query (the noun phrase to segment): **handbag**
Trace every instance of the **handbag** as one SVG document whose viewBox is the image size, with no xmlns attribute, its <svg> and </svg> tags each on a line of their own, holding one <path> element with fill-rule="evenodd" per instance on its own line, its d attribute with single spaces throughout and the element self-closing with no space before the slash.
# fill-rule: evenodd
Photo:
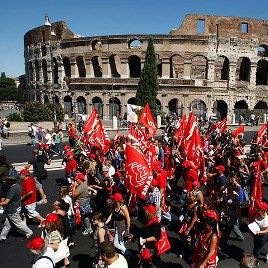
<svg viewBox="0 0 268 268">
<path fill-rule="evenodd" d="M 161 255 L 170 249 L 171 247 L 165 227 L 162 227 L 161 230 L 161 236 L 160 241 L 159 239 L 156 243 L 157 254 L 158 256 Z"/>
<path fill-rule="evenodd" d="M 84 203 L 80 204 L 80 211 L 83 216 L 87 215 L 91 213 L 92 213 L 91 200 L 89 197 Z"/>
<path fill-rule="evenodd" d="M 146 247 L 143 245 L 140 251 L 140 256 L 142 261 L 150 261 L 152 260 L 152 256 L 150 250 Z"/>
</svg>

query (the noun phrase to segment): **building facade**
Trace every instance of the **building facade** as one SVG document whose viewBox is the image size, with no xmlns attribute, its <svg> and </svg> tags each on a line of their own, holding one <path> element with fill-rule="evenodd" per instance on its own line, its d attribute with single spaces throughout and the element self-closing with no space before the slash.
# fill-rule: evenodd
<svg viewBox="0 0 268 268">
<path fill-rule="evenodd" d="M 94 104 L 102 117 L 108 118 L 119 113 L 126 113 L 126 103 L 135 104 L 135 96 L 141 71 L 144 63 L 146 50 L 149 38 L 153 39 L 155 47 L 160 87 L 157 98 L 157 102 L 162 111 L 168 114 L 175 113 L 181 114 L 193 111 L 200 116 L 216 113 L 222 117 L 227 117 L 229 121 L 238 121 L 241 113 L 248 109 L 256 109 L 262 114 L 266 114 L 268 97 L 268 21 L 241 18 L 201 15 L 187 15 L 178 29 L 172 29 L 169 34 L 147 35 L 120 35 L 85 37 L 78 36 L 68 29 L 65 22 L 54 22 L 51 27 L 43 26 L 28 31 L 24 37 L 26 81 L 28 90 L 28 98 L 46 103 L 51 101 L 55 93 L 55 101 L 63 105 L 68 113 L 89 113 Z"/>
</svg>

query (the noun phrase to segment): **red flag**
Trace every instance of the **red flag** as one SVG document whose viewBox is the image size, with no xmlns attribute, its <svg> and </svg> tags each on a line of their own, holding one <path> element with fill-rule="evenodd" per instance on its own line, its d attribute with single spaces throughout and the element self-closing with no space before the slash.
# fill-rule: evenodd
<svg viewBox="0 0 268 268">
<path fill-rule="evenodd" d="M 177 129 L 176 130 L 174 135 L 177 139 L 177 143 L 179 147 L 180 146 L 182 141 L 184 137 L 184 132 L 186 127 L 187 121 L 187 117 L 185 113 L 180 120 L 179 123 L 179 128 Z"/>
<path fill-rule="evenodd" d="M 267 130 L 267 124 L 263 124 L 258 132 L 258 138 L 261 138 L 266 134 Z"/>
<path fill-rule="evenodd" d="M 194 128 L 193 134 L 189 143 L 189 147 L 187 152 L 187 160 L 189 160 L 190 161 L 193 168 L 197 169 L 200 167 L 202 154 L 202 144 L 200 135 L 197 127 Z"/>
<path fill-rule="evenodd" d="M 150 185 L 153 178 L 149 166 L 148 168 L 148 163 L 144 155 L 138 148 L 128 144 L 127 143 L 125 151 L 126 159 L 126 167 L 127 179 L 131 193 L 136 195 L 143 199 L 145 199 Z"/>
<path fill-rule="evenodd" d="M 227 118 L 225 118 L 221 121 L 216 123 L 216 128 L 219 129 L 219 133 L 221 134 L 227 130 Z"/>
<path fill-rule="evenodd" d="M 84 126 L 84 133 L 91 134 L 93 131 L 98 122 L 99 118 L 97 111 L 94 105 L 91 113 Z"/>
<path fill-rule="evenodd" d="M 244 125 L 240 125 L 237 129 L 233 131 L 233 134 L 235 138 L 240 134 L 243 134 L 244 136 L 245 129 Z"/>
<path fill-rule="evenodd" d="M 105 129 L 104 128 L 103 124 L 101 120 L 98 120 L 98 122 L 95 128 L 91 138 L 96 142 L 99 144 L 102 149 L 102 150 L 105 155 L 108 151 L 110 147 L 111 143 L 110 139 Z"/>
<path fill-rule="evenodd" d="M 147 128 L 149 132 L 149 136 L 151 137 L 155 136 L 156 132 L 157 132 L 157 128 L 154 117 L 153 116 L 151 113 L 150 108 L 148 103 L 146 103 L 146 104 L 141 115 L 139 119 L 139 123 L 146 127 Z"/>
<path fill-rule="evenodd" d="M 197 125 L 196 118 L 195 114 L 192 112 L 189 116 L 189 118 L 187 124 L 185 128 L 184 136 L 186 141 L 190 139 L 193 134 L 194 130 Z"/>
<path fill-rule="evenodd" d="M 131 141 L 131 143 L 136 145 L 139 146 L 139 147 L 144 154 L 148 149 L 149 146 L 147 137 L 146 136 L 141 127 L 136 124 L 132 123 L 130 126 L 129 130 L 128 137 Z"/>
</svg>

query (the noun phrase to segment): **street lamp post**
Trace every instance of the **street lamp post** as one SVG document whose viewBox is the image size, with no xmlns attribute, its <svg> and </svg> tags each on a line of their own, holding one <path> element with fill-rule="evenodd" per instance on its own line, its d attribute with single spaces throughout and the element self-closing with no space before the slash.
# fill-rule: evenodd
<svg viewBox="0 0 268 268">
<path fill-rule="evenodd" d="M 52 28 L 52 26 L 49 20 L 49 18 L 47 14 L 45 16 L 45 23 L 44 25 L 50 29 L 50 38 L 49 42 L 50 54 L 50 58 L 52 74 L 52 95 L 53 113 L 53 117 L 54 129 L 58 128 L 57 127 L 57 122 L 56 105 L 55 97 L 54 78 L 54 74 L 55 68 L 53 60 L 53 55 L 52 40 L 52 36 L 54 36 L 56 35 Z"/>
</svg>

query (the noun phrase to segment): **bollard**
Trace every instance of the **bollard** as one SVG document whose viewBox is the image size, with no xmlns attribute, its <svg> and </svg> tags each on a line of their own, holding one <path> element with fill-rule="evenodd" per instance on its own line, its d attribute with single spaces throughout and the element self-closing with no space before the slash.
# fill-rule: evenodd
<svg viewBox="0 0 268 268">
<path fill-rule="evenodd" d="M 263 123 L 267 123 L 267 114 L 265 112 L 263 115 Z"/>
<path fill-rule="evenodd" d="M 117 125 L 118 121 L 117 123 L 117 117 L 115 116 L 113 116 L 113 122 L 112 120 L 113 125 L 113 129 L 118 129 L 118 123 Z"/>
<path fill-rule="evenodd" d="M 235 121 L 235 114 L 233 112 L 232 117 L 232 123 L 234 126 L 236 122 Z"/>
<path fill-rule="evenodd" d="M 159 115 L 157 115 L 157 127 L 158 129 L 161 128 L 161 116 Z"/>
</svg>

